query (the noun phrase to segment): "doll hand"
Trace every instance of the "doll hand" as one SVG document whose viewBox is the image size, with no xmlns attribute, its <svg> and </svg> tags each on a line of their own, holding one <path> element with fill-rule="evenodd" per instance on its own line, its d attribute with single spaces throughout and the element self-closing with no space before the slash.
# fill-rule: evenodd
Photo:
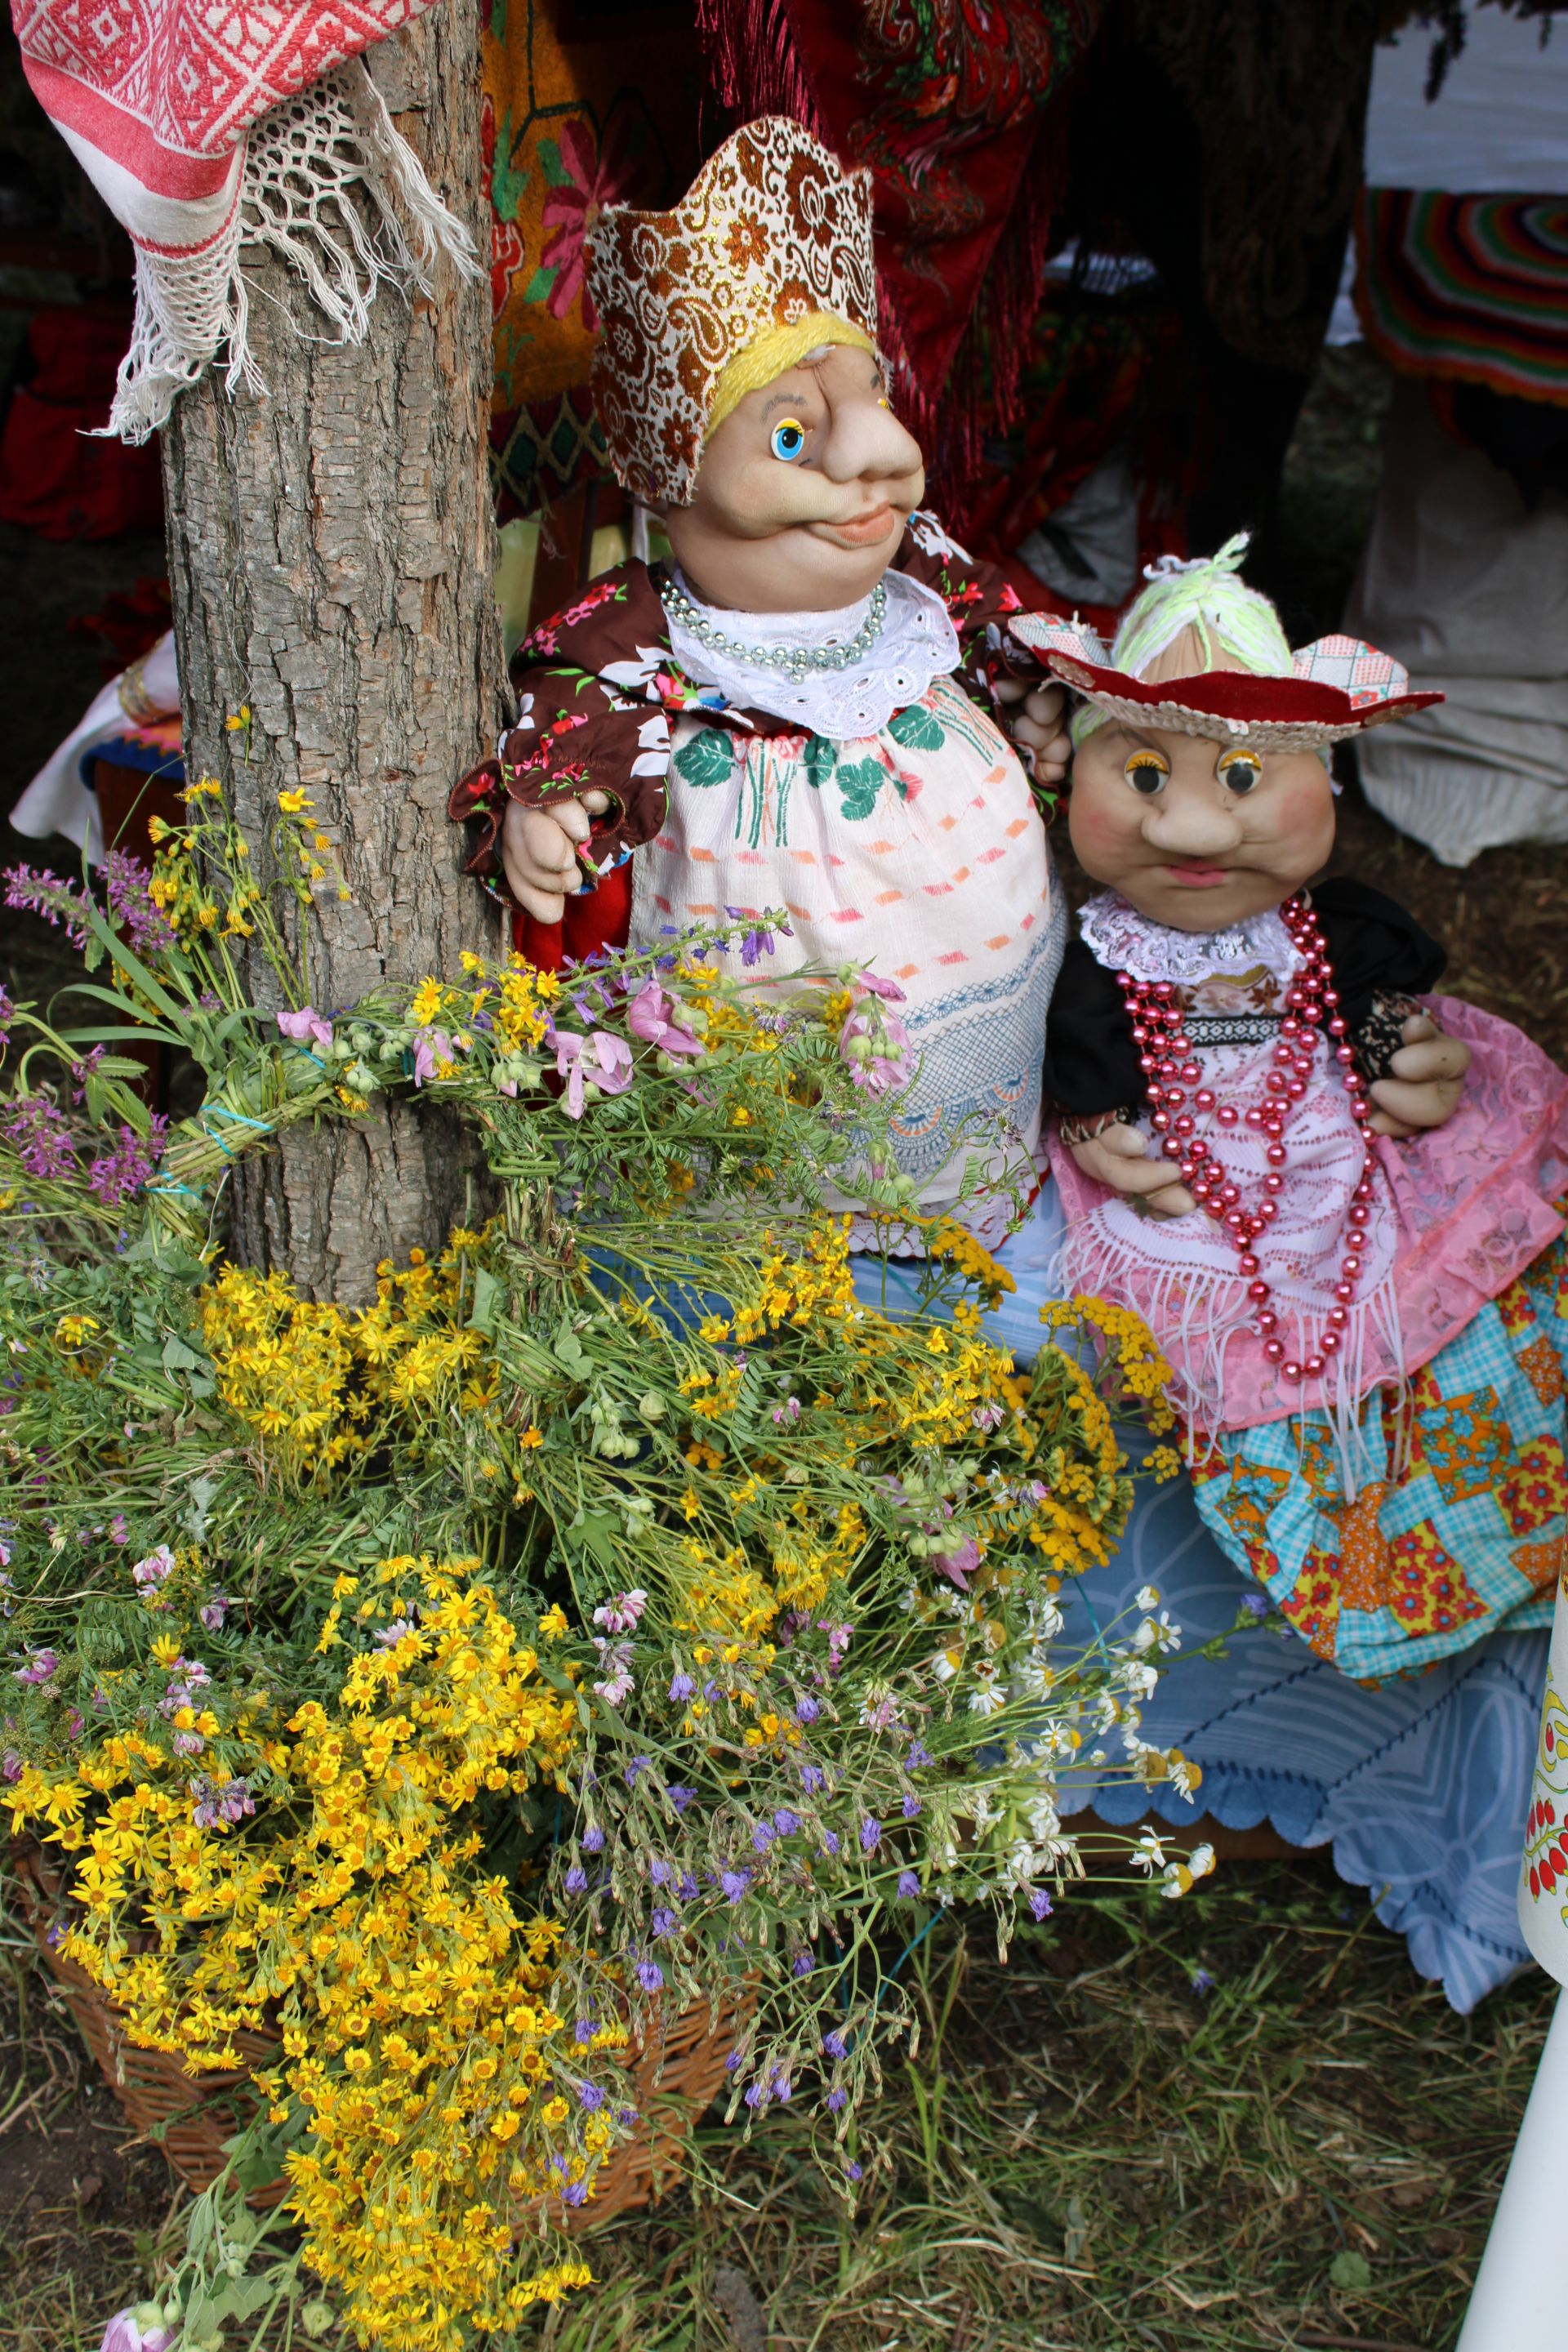
<svg viewBox="0 0 1568 2352">
<path fill-rule="evenodd" d="M 1178 1181 L 1164 1155 L 1150 1156 L 1146 1138 L 1135 1128 L 1121 1123 L 1109 1126 L 1091 1139 L 1069 1146 L 1074 1161 L 1083 1173 L 1126 1198 L 1142 1200 L 1151 1213 L 1163 1217 L 1179 1217 L 1196 1209 L 1193 1194 Z"/>
<path fill-rule="evenodd" d="M 502 861 L 507 881 L 516 902 L 540 923 L 553 924 L 563 919 L 564 896 L 579 893 L 584 884 L 574 848 L 590 838 L 590 815 L 601 814 L 610 804 L 605 793 L 587 791 L 580 798 L 559 803 L 549 812 L 510 803 L 505 814 L 501 836 Z"/>
<path fill-rule="evenodd" d="M 1369 1091 L 1376 1108 L 1369 1123 L 1373 1131 L 1400 1140 L 1441 1125 L 1450 1117 L 1461 1095 L 1471 1052 L 1464 1041 L 1443 1034 L 1426 1014 L 1415 1014 L 1403 1024 L 1404 1044 L 1393 1057 L 1390 1076 L 1373 1083 Z"/>
<path fill-rule="evenodd" d="M 993 689 L 997 703 L 1004 706 L 1023 704 L 1010 720 L 1009 730 L 1016 743 L 1032 755 L 1031 763 L 1036 781 L 1047 785 L 1059 784 L 1065 776 L 1071 754 L 1070 739 L 1059 724 L 1066 694 L 1060 687 L 1029 688 L 1021 680 L 997 677 Z"/>
</svg>

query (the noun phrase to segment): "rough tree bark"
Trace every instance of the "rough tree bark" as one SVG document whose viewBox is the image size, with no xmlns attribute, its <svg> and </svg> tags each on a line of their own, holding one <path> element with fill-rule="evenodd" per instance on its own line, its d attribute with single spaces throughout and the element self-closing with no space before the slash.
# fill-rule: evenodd
<svg viewBox="0 0 1568 2352">
<path fill-rule="evenodd" d="M 163 443 L 170 557 L 189 772 L 222 778 L 245 831 L 259 845 L 286 789 L 306 789 L 353 894 L 345 904 L 321 885 L 312 956 L 317 1009 L 345 1008 L 380 982 L 457 971 L 459 949 L 494 944 L 482 895 L 459 873 L 459 837 L 444 814 L 449 785 L 495 738 L 504 672 L 493 589 L 495 540 L 485 456 L 491 372 L 488 275 L 471 280 L 438 261 L 433 299 L 381 289 L 363 346 L 314 343 L 308 296 L 282 265 L 252 251 L 251 341 L 268 392 L 229 396 L 216 372 L 178 401 Z M 461 1213 L 478 1155 L 458 1123 L 402 1108 L 368 1124 L 296 1131 L 243 1165 L 234 1191 L 232 1245 L 248 1263 L 284 1267 L 310 1295 L 352 1300 L 372 1296 L 377 1260 L 437 1244 Z M 489 257 L 489 219 L 480 182 L 478 0 L 445 0 L 367 58 L 390 109 L 439 191 Z M 270 1006 L 268 974 L 255 969 L 253 1002 Z M 248 706 L 249 727 L 233 731 L 224 722 Z"/>
</svg>

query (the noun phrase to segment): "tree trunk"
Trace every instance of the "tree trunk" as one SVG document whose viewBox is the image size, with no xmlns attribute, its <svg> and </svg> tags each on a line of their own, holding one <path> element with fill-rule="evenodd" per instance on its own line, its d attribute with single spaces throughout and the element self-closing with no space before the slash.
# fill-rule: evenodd
<svg viewBox="0 0 1568 2352">
<path fill-rule="evenodd" d="M 344 1009 L 381 982 L 457 971 L 458 950 L 494 943 L 484 896 L 460 872 L 461 835 L 445 816 L 449 786 L 496 738 L 504 673 L 493 588 L 495 539 L 486 458 L 491 368 L 488 276 L 467 279 L 438 260 L 433 299 L 380 289 L 363 345 L 321 344 L 306 291 L 279 261 L 250 250 L 252 349 L 268 390 L 228 395 L 216 371 L 179 399 L 163 439 L 170 556 L 189 774 L 220 777 L 259 862 L 281 791 L 305 789 L 351 894 L 320 885 L 310 951 L 316 1009 Z M 310 1295 L 355 1300 L 373 1295 L 377 1260 L 438 1244 L 463 1208 L 479 1154 L 458 1122 L 402 1107 L 374 1120 L 293 1132 L 239 1169 L 233 1205 L 232 1244 L 247 1262 L 286 1269 Z M 445 0 L 367 56 L 370 70 L 435 185 L 489 255 L 489 215 L 480 180 L 478 0 Z M 270 1010 L 269 974 L 253 958 L 252 1001 Z"/>
</svg>

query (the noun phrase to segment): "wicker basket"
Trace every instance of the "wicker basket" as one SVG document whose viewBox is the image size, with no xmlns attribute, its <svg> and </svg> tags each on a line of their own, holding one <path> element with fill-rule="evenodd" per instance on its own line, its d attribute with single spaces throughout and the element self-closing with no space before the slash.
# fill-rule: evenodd
<svg viewBox="0 0 1568 2352">
<path fill-rule="evenodd" d="M 244 2070 L 195 2073 L 173 2054 L 140 2047 L 126 2038 L 119 2010 L 78 1964 L 56 1949 L 51 1935 L 66 1904 L 63 1878 L 42 1849 L 31 1842 L 14 1844 L 11 1855 L 29 1927 L 92 2054 L 138 2135 L 156 2138 L 179 2179 L 195 2193 L 208 2188 L 226 2167 L 225 2143 L 251 2118 L 259 2102 L 250 2074 L 277 2061 L 281 2040 L 271 2033 L 240 2033 L 234 2038 L 248 2062 Z M 743 1993 L 721 2004 L 716 2015 L 705 2001 L 692 2005 L 627 2053 L 627 2097 L 640 2117 L 636 2132 L 601 2168 L 591 2203 L 567 2210 L 552 2200 L 544 2208 L 551 2221 L 575 2235 L 658 2200 L 679 2175 L 680 2145 L 724 2083 L 727 2061 L 753 2006 Z M 251 2193 L 249 2202 L 259 2210 L 278 2204 L 288 2186 L 281 2179 Z M 520 2216 L 519 2234 L 537 2224 L 536 2210 Z"/>
</svg>

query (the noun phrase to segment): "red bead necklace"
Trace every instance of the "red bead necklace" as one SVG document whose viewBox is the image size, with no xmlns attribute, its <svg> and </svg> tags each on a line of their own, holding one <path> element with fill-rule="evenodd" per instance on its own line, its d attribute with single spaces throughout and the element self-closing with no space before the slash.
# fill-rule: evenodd
<svg viewBox="0 0 1568 2352">
<path fill-rule="evenodd" d="M 1117 973 L 1144 1076 L 1152 1127 L 1201 1209 L 1224 1231 L 1237 1251 L 1256 1330 L 1268 1359 L 1289 1382 L 1320 1377 L 1340 1347 L 1360 1276 L 1373 1196 L 1373 1154 L 1367 1126 L 1373 1110 L 1365 1080 L 1356 1068 L 1321 929 L 1305 898 L 1297 894 L 1279 909 L 1302 960 L 1285 995 L 1285 1011 L 1266 1085 L 1267 1101 L 1246 1111 L 1245 1121 L 1267 1138 L 1263 1197 L 1250 1208 L 1199 1126 L 1199 1115 L 1210 1122 L 1209 1132 L 1235 1128 L 1243 1115 L 1203 1083 L 1174 983 Z M 1317 1352 L 1289 1360 L 1255 1244 L 1276 1216 L 1288 1154 L 1283 1136 L 1289 1113 L 1307 1093 L 1320 1024 L 1342 1069 L 1352 1112 L 1362 1132 L 1365 1158 L 1347 1211 L 1346 1249 Z"/>
</svg>

